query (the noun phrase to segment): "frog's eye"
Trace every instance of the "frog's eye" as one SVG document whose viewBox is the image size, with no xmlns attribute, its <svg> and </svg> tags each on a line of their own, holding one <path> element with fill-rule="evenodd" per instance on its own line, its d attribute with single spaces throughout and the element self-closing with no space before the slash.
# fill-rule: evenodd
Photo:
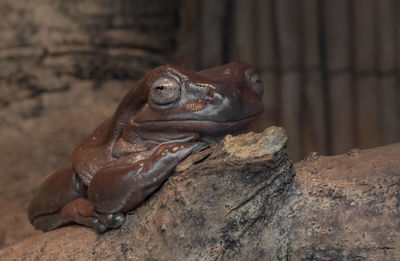
<svg viewBox="0 0 400 261">
<path fill-rule="evenodd" d="M 175 102 L 179 97 L 180 95 L 180 87 L 179 83 L 175 80 L 171 78 L 167 77 L 161 77 L 156 80 L 153 83 L 150 88 L 149 99 L 150 97 L 151 102 L 157 105 L 168 105 Z"/>
<path fill-rule="evenodd" d="M 258 95 L 262 96 L 264 92 L 264 87 L 261 79 L 259 75 L 257 74 L 252 74 L 250 77 L 249 81 L 250 81 L 252 88 Z"/>
</svg>

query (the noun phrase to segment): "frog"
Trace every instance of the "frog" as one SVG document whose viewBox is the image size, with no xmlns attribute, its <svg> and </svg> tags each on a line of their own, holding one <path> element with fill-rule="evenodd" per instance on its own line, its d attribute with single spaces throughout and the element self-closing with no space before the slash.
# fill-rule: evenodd
<svg viewBox="0 0 400 261">
<path fill-rule="evenodd" d="M 100 234 L 112 229 L 118 228 L 126 221 L 126 215 L 131 213 L 162 185 L 170 176 L 177 165 L 194 152 L 205 149 L 212 144 L 221 140 L 225 135 L 245 132 L 263 111 L 262 99 L 264 88 L 259 75 L 254 68 L 246 62 L 233 62 L 195 72 L 170 65 L 160 66 L 150 71 L 129 90 L 118 105 L 112 117 L 95 129 L 91 135 L 73 150 L 71 166 L 58 170 L 44 181 L 28 205 L 28 219 L 35 229 L 47 232 L 67 225 L 76 224 L 86 226 Z"/>
</svg>

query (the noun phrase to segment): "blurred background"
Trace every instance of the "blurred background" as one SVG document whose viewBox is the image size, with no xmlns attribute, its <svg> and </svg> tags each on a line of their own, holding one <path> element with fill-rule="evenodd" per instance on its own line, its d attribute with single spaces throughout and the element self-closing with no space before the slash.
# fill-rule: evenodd
<svg viewBox="0 0 400 261">
<path fill-rule="evenodd" d="M 207 0 L 197 3 L 191 2 L 193 11 L 199 16 L 197 29 L 192 31 L 197 40 L 193 48 L 191 66 L 197 68 L 204 68 L 235 60 L 245 60 L 254 65 L 261 75 L 265 86 L 264 102 L 265 108 L 264 122 L 268 125 L 276 124 L 285 126 L 289 133 L 289 152 L 296 162 L 312 151 L 316 151 L 326 155 L 336 155 L 354 147 L 368 148 L 400 141 L 400 91 L 399 87 L 400 59 L 400 2 L 389 0 L 306 0 L 299 1 L 285 0 L 255 0 L 217 1 Z"/>
<path fill-rule="evenodd" d="M 146 72 L 159 65 L 173 64 L 197 70 L 238 60 L 245 60 L 256 67 L 263 79 L 265 88 L 264 100 L 265 110 L 258 127 L 283 124 L 289 132 L 289 153 L 296 162 L 315 150 L 326 156 L 342 153 L 354 147 L 368 148 L 400 141 L 400 15 L 400 2 L 393 0 L 160 0 L 0 0 L 0 214 L 0 248 L 36 233 L 29 224 L 25 212 L 27 203 L 43 179 L 57 169 L 71 165 L 70 153 L 94 128 L 111 115 L 122 96 Z"/>
</svg>

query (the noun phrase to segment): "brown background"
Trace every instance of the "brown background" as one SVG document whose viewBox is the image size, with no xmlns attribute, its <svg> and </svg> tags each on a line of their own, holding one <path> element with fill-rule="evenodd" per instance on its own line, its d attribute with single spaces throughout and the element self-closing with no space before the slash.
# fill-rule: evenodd
<svg viewBox="0 0 400 261">
<path fill-rule="evenodd" d="M 25 217 L 25 209 L 29 198 L 46 176 L 55 170 L 70 164 L 70 153 L 98 124 L 111 115 L 120 98 L 144 73 L 158 65 L 172 63 L 195 69 L 205 68 L 235 60 L 246 60 L 255 66 L 263 77 L 265 88 L 264 102 L 266 111 L 260 125 L 278 124 L 287 127 L 290 136 L 289 151 L 296 162 L 313 150 L 326 154 L 341 153 L 352 147 L 366 148 L 400 141 L 399 73 L 400 55 L 400 23 L 399 18 L 400 4 L 393 0 L 338 0 L 334 1 L 314 0 L 259 0 L 213 1 L 99 0 L 74 1 L 52 0 L 1 0 L 0 5 L 0 165 L 0 245 L 6 245 L 35 233 Z"/>
<path fill-rule="evenodd" d="M 77 1 L 51 0 L 2 0 L 0 4 L 0 141 L 0 245 L 6 245 L 26 237 L 35 233 L 27 219 L 25 211 L 28 201 L 43 179 L 57 169 L 70 165 L 70 155 L 73 148 L 77 145 L 98 125 L 113 113 L 115 107 L 125 92 L 147 71 L 158 65 L 165 64 L 171 61 L 176 48 L 176 38 L 179 22 L 179 6 L 177 1 L 129 1 L 99 0 Z"/>
<path fill-rule="evenodd" d="M 196 54 L 191 63 L 198 68 L 204 68 L 235 60 L 246 60 L 255 66 L 262 76 L 266 90 L 264 97 L 266 113 L 264 119 L 264 123 L 283 125 L 288 129 L 290 138 L 289 151 L 296 161 L 313 151 L 317 151 L 328 155 L 342 153 L 353 147 L 368 148 L 384 144 L 389 144 L 400 140 L 400 90 L 399 86 L 400 60 L 400 2 L 393 0 L 250 0 L 221 1 L 205 0 L 192 9 L 200 10 L 198 30 L 193 34 L 198 38 L 192 52 Z"/>
</svg>

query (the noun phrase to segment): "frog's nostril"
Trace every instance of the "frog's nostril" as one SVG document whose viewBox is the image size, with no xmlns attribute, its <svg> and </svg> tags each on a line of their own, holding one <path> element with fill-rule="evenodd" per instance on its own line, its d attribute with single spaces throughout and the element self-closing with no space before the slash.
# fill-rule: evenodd
<svg viewBox="0 0 400 261">
<path fill-rule="evenodd" d="M 249 79 L 250 85 L 254 92 L 260 96 L 262 96 L 264 92 L 264 87 L 261 79 L 259 75 L 257 74 L 252 74 Z"/>
</svg>

